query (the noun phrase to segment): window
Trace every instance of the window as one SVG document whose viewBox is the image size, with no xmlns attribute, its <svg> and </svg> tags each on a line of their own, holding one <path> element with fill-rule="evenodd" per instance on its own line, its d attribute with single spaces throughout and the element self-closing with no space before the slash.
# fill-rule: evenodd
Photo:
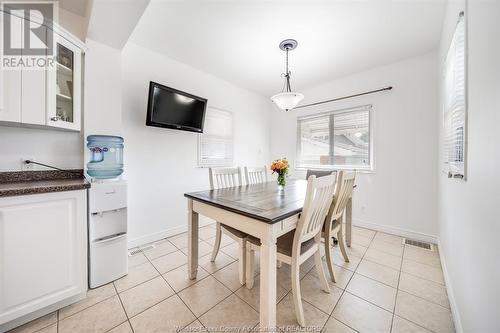
<svg viewBox="0 0 500 333">
<path fill-rule="evenodd" d="M 216 166 L 231 166 L 233 162 L 233 116 L 231 112 L 212 108 L 208 108 L 205 117 L 204 133 L 199 135 L 199 166 L 205 166 L 209 167 Z"/>
<path fill-rule="evenodd" d="M 372 170 L 371 138 L 370 125 L 371 105 L 336 111 L 317 115 L 298 118 L 297 124 L 298 128 L 297 155 L 297 161 L 296 166 L 300 168 L 350 169 L 367 170 Z"/>
<path fill-rule="evenodd" d="M 443 158 L 444 164 L 444 171 L 451 177 L 464 179 L 465 175 L 465 157 L 466 123 L 466 86 L 465 77 L 466 73 L 465 50 L 465 26 L 463 14 L 461 12 L 451 43 L 447 56 L 445 64 L 445 88 L 444 115 L 444 154 Z"/>
</svg>

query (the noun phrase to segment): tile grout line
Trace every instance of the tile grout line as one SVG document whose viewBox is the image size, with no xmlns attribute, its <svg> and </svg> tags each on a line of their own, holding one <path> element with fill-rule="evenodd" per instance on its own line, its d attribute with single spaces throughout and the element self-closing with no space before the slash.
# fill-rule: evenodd
<svg viewBox="0 0 500 333">
<path fill-rule="evenodd" d="M 232 295 L 235 294 L 237 298 L 244 302 L 246 304 L 251 308 L 255 310 L 247 301 L 243 299 L 238 295 L 235 293 L 242 288 L 244 288 L 244 285 L 234 291 L 226 286 L 223 282 L 218 279 L 214 274 L 221 270 L 225 268 L 236 261 L 238 260 L 233 260 L 233 261 L 213 272 L 211 272 L 207 271 L 200 266 L 198 267 L 207 272 L 207 277 L 211 276 L 217 281 L 220 283 L 231 292 L 229 295 L 220 301 L 212 307 L 203 313 L 199 316 L 196 316 L 192 311 L 187 304 L 186 305 L 180 296 L 179 297 L 190 311 L 191 311 L 196 319 L 184 327 L 184 328 L 188 326 L 198 320 L 204 327 L 199 318 L 208 312 L 228 298 Z M 142 250 L 141 251 L 141 252 L 145 257 L 150 264 L 152 265 L 162 278 L 171 288 L 174 293 L 174 294 L 161 301 L 151 306 L 137 314 L 134 317 L 145 311 L 158 304 L 164 301 L 174 295 L 177 295 L 184 290 L 192 286 L 192 285 L 186 287 L 178 291 L 174 290 L 170 284 L 163 275 L 154 265 L 151 261 L 151 259 L 144 254 Z M 346 284 L 346 288 L 342 290 L 341 296 L 339 297 L 339 301 L 342 296 L 343 296 L 345 292 L 347 292 L 347 287 L 355 273 L 357 273 L 357 270 L 359 266 L 359 262 L 357 266 L 353 271 L 351 271 L 353 273 L 349 279 L 348 283 Z M 121 292 L 124 292 L 131 289 L 136 287 L 158 277 L 159 276 L 155 276 L 154 278 L 146 280 L 130 288 L 124 290 Z M 373 236 L 370 242 L 370 243 L 364 252 L 362 257 L 361 258 L 360 263 L 365 257 L 366 253 L 370 247 L 375 237 Z M 184 254 L 186 254 L 179 247 L 174 244 L 170 242 L 168 238 L 164 239 L 174 246 L 179 251 Z M 277 303 L 277 305 L 282 302 L 285 297 L 293 291 L 289 290 Z M 307 272 L 305 272 L 304 276 L 301 280 L 305 278 L 306 276 L 310 274 L 314 267 L 313 265 Z M 325 313 L 324 311 L 318 308 L 312 304 L 304 300 L 306 303 L 312 306 L 323 313 Z M 182 265 L 179 266 L 174 268 L 164 273 L 165 274 L 166 274 L 178 268 L 184 266 Z M 327 321 L 332 317 L 333 312 L 337 306 L 338 302 L 337 303 L 328 318 Z M 120 297 L 115 285 L 113 284 L 114 287 L 116 292 L 119 297 L 119 298 L 121 302 L 121 297 Z M 154 259 L 157 259 L 166 255 L 176 252 L 177 251 L 174 251 Z M 202 239 L 199 240 L 202 241 L 206 243 L 210 246 L 213 246 L 209 244 L 209 243 Z M 206 277 L 205 277 L 193 284 L 193 285 L 205 279 Z M 234 259 L 234 258 L 224 252 L 224 254 L 225 254 L 231 258 Z M 128 319 L 128 320 L 130 327 L 131 325 L 130 320 Z M 125 312 L 127 317 L 128 318 L 128 315 L 125 310 Z M 232 244 L 228 244 L 225 246 L 229 246 Z M 374 303 L 372 303 L 366 300 L 364 301 L 366 301 L 372 304 Z M 380 308 L 378 305 L 374 304 L 374 305 Z M 337 266 L 344 269 L 342 266 Z M 380 283 L 380 281 L 375 280 L 373 281 L 376 281 Z M 111 297 L 105 298 L 107 299 L 114 296 L 109 296 Z M 326 324 L 326 322 L 323 326 L 323 329 Z M 204 255 L 208 257 L 209 254 Z M 391 268 L 393 267 L 387 266 L 385 266 Z M 123 304 L 122 302 L 122 306 L 124 309 Z M 398 280 L 398 285 L 399 283 L 399 278 Z M 360 298 L 364 300 L 361 296 Z M 350 271 L 347 268 L 346 270 Z M 367 277 L 368 278 L 372 280 L 371 278 Z M 387 311 L 386 309 L 382 308 L 383 309 Z M 358 258 L 360 257 L 354 256 Z M 401 270 L 399 273 L 401 274 Z M 351 293 L 348 292 L 350 295 Z M 337 320 L 339 319 L 334 318 Z M 122 322 L 120 325 L 123 324 Z M 96 303 L 97 304 L 101 302 Z M 360 296 L 355 296 L 358 297 Z M 393 316 L 394 318 L 394 313 Z"/>
<path fill-rule="evenodd" d="M 366 254 L 370 248 L 371 245 L 375 239 L 376 232 L 371 238 L 370 242 L 368 246 L 360 245 L 366 248 L 360 261 L 353 272 L 346 285 L 346 289 L 341 289 L 342 291 L 340 298 L 339 296 L 339 301 L 342 296 L 346 293 L 350 294 L 363 300 L 385 311 L 390 312 L 386 309 L 370 301 L 358 296 L 351 293 L 347 291 L 347 287 L 350 282 L 355 274 L 358 274 L 371 280 L 385 285 L 391 288 L 396 289 L 396 296 L 399 289 L 399 282 L 402 270 L 397 270 L 392 267 L 370 260 L 365 258 Z M 398 286 L 395 288 L 380 281 L 373 279 L 362 274 L 357 272 L 359 265 L 363 259 L 392 269 L 398 272 Z M 401 262 L 400 267 L 402 267 L 403 258 L 404 258 L 404 253 L 405 247 L 403 247 L 403 254 L 400 256 L 389 253 L 375 249 L 376 250 L 385 254 L 400 258 L 402 259 Z M 247 304 L 253 309 L 255 310 L 250 304 L 236 294 L 236 291 L 240 290 L 243 286 L 233 291 L 228 288 L 231 292 L 231 294 L 235 294 L 238 298 Z M 220 270 L 228 266 L 229 264 L 212 273 L 208 273 L 212 276 L 219 282 L 227 288 L 225 284 L 217 278 L 214 274 Z M 283 299 L 287 297 L 293 290 L 289 290 L 277 303 L 277 305 L 283 301 Z M 209 311 L 229 297 L 229 295 L 211 308 L 202 314 L 200 317 Z M 326 314 L 325 312 L 309 302 L 302 300 L 316 309 Z M 303 279 L 313 270 L 314 266 L 312 266 L 304 275 Z M 392 313 L 391 329 L 392 331 L 392 323 L 394 319 L 395 313 L 395 304 L 394 309 Z M 334 311 L 338 303 L 338 301 L 328 318 L 327 321 L 331 318 Z M 343 269 L 350 270 L 338 265 L 337 266 Z M 393 245 L 391 243 L 387 242 L 380 240 L 385 243 Z M 416 295 L 410 294 L 419 298 L 424 299 Z M 425 280 L 439 284 L 430 280 L 424 279 Z M 349 326 L 342 322 L 345 325 L 351 328 L 353 328 Z M 338 320 L 334 316 L 333 319 Z M 325 327 L 326 323 L 322 327 L 323 328 Z M 441 304 L 433 303 L 437 305 Z M 440 306 L 446 309 L 446 307 Z M 421 327 L 423 326 L 416 324 Z"/>
<path fill-rule="evenodd" d="M 404 254 L 407 247 L 403 246 L 403 252 L 402 257 L 401 268 L 399 272 L 398 284 L 396 290 L 396 298 L 391 324 L 391 330 L 392 332 L 392 327 L 395 315 L 396 317 L 395 309 L 397 301 L 397 296 L 399 291 L 405 292 L 420 299 L 439 306 L 445 309 L 450 310 L 450 309 L 421 297 L 417 295 L 413 295 L 412 293 L 399 289 L 399 285 L 400 279 L 402 273 L 408 274 L 426 281 L 434 283 L 443 287 L 440 283 L 430 280 L 408 273 L 402 271 L 402 267 L 404 258 Z M 381 283 L 394 289 L 394 287 L 388 285 L 380 281 L 373 279 L 362 274 L 357 272 L 354 272 L 374 281 Z M 406 318 L 400 317 L 416 325 L 432 332 L 433 331 L 425 327 Z M 355 296 L 378 307 L 387 311 L 387 310 L 361 297 L 354 295 Z M 391 267 L 375 262 L 376 263 L 386 267 Z M 370 261 L 371 260 L 366 259 L 363 255 L 363 259 Z M 434 267 L 429 265 L 428 265 L 421 263 L 427 266 Z M 388 254 L 390 254 L 383 251 L 379 251 Z M 414 261 L 410 259 L 406 259 L 406 260 Z M 369 246 L 366 252 L 368 252 Z M 346 291 L 350 294 L 352 293 Z"/>
<path fill-rule="evenodd" d="M 398 315 L 394 315 L 401 318 L 415 325 L 428 331 L 432 333 L 440 333 L 440 332 L 432 330 L 432 329 L 424 327 L 424 326 L 404 317 Z"/>
<path fill-rule="evenodd" d="M 413 259 L 405 258 L 402 259 L 407 260 L 412 262 L 417 263 L 421 265 L 425 265 L 425 266 L 439 270 L 443 271 L 442 270 L 442 266 L 438 267 L 434 266 L 435 265 L 430 265 L 426 263 L 420 262 Z"/>
<path fill-rule="evenodd" d="M 152 261 L 176 252 L 180 252 L 186 255 L 182 249 L 170 241 L 168 237 L 162 240 L 169 242 L 176 250 L 162 255 L 151 260 L 141 249 L 140 252 L 146 259 L 145 263 L 150 263 L 164 281 L 173 291 L 172 295 L 150 306 L 133 316 L 134 317 L 146 311 L 173 296 L 177 295 L 193 315 L 195 319 L 190 323 L 183 327 L 183 329 L 197 321 L 204 327 L 205 327 L 199 318 L 204 315 L 233 295 L 258 313 L 260 312 L 254 309 L 252 305 L 236 293 L 246 286 L 242 285 L 234 291 L 227 287 L 225 283 L 217 278 L 215 274 L 230 265 L 239 260 L 221 250 L 227 256 L 234 260 L 213 272 L 209 272 L 200 266 L 197 267 L 208 274 L 194 283 L 178 291 L 174 290 L 164 275 L 181 267 L 188 264 L 184 264 L 171 269 L 162 274 L 152 262 Z M 212 277 L 223 286 L 231 293 L 199 316 L 197 316 L 178 294 L 210 276 Z M 353 271 L 338 265 L 335 265 L 342 269 L 352 272 L 350 277 L 331 312 L 329 316 L 326 312 L 305 300 L 303 301 L 317 310 L 328 315 L 328 317 L 322 328 L 323 329 L 332 317 L 348 327 L 353 328 L 334 317 L 333 314 L 344 294 L 349 294 L 359 298 L 383 310 L 388 311 L 380 306 L 351 293 L 347 289 L 355 274 L 359 274 L 364 277 L 390 287 L 395 288 L 382 282 L 358 273 L 358 269 L 362 261 L 365 260 L 396 270 L 395 268 L 370 260 L 365 257 L 370 248 L 388 255 L 399 257 L 391 253 L 384 252 L 372 247 L 378 232 L 376 230 L 367 246 L 355 243 L 354 244 L 367 249 L 363 253 L 358 264 Z M 394 322 L 396 315 L 395 311 L 399 292 L 403 292 L 440 307 L 450 312 L 450 308 L 444 306 L 404 290 L 400 290 L 400 285 L 402 273 L 404 273 L 445 288 L 444 284 L 402 271 L 403 261 L 406 260 L 439 270 L 439 267 L 437 267 L 411 259 L 405 258 L 406 246 L 403 246 L 403 253 L 399 271 L 398 272 L 398 282 L 396 288 L 396 297 L 392 313 L 391 330 L 392 331 Z M 64 320 L 107 300 L 113 297 L 114 295 L 107 297 L 68 316 L 62 319 L 60 309 L 56 311 L 56 331 L 59 332 L 59 325 L 60 321 Z M 126 316 L 127 320 L 111 328 L 109 331 L 127 322 L 133 333 L 134 331 L 129 316 L 125 309 L 123 302 L 115 284 L 113 280 L 113 287 L 119 299 Z M 158 275 L 152 278 L 126 289 L 122 290 L 121 293 L 125 292 L 148 282 L 158 277 Z M 302 270 L 305 274 L 300 280 L 302 281 L 307 275 L 313 275 L 314 265 L 306 271 Z M 277 301 L 276 306 L 282 302 L 293 290 L 289 290 Z M 404 317 L 397 316 L 427 330 L 434 332 L 432 330 L 412 321 Z M 204 242 L 212 247 L 214 247 L 205 240 L 199 238 L 199 242 Z M 231 246 L 234 242 L 225 245 L 225 247 Z M 391 243 L 378 239 L 387 244 L 393 244 Z M 179 238 L 182 233 L 175 236 Z M 211 255 L 208 253 L 203 256 Z M 355 254 L 354 257 L 359 258 Z"/>
<path fill-rule="evenodd" d="M 166 300 L 174 296 L 177 296 L 186 307 L 192 314 L 195 318 L 193 322 L 197 320 L 198 320 L 198 318 L 194 312 L 191 309 L 178 294 L 176 291 L 159 271 L 154 265 L 148 257 L 146 255 L 146 257 L 148 261 L 159 274 L 159 275 L 172 290 L 174 294 L 166 298 L 147 308 L 142 311 L 134 316 L 135 317 L 142 313 L 143 313 L 148 310 Z M 181 328 L 183 329 L 192 323 L 192 322 Z M 176 247 L 175 245 L 171 243 L 174 247 Z M 170 271 L 172 271 L 177 268 L 175 268 Z M 195 284 L 199 282 L 198 280 Z M 201 326 L 205 327 L 203 324 Z M 204 279 L 204 278 L 200 280 L 200 281 Z M 168 273 L 167 271 L 165 274 Z"/>
<path fill-rule="evenodd" d="M 237 294 L 235 293 L 241 289 L 247 287 L 244 285 L 240 285 L 242 286 L 234 291 L 230 289 L 221 281 L 214 275 L 216 272 L 221 271 L 219 270 L 215 272 L 214 273 L 214 274 L 210 273 L 211 276 L 219 282 L 225 287 L 231 291 L 231 294 L 215 305 L 204 313 L 202 315 L 206 314 L 209 311 L 229 297 L 233 294 L 239 299 L 243 301 L 245 303 L 252 309 L 257 312 L 260 317 L 260 310 L 261 309 L 257 310 L 250 304 L 244 299 Z M 284 296 L 278 301 L 277 300 L 276 306 L 283 301 L 283 300 L 291 291 L 291 290 L 286 292 Z M 306 272 L 306 273 L 302 279 L 306 276 L 309 272 Z M 260 321 L 256 324 L 258 325 Z M 228 266 L 228 265 L 224 267 L 224 268 Z M 260 272 L 258 275 L 260 276 Z M 237 261 L 240 259 L 236 260 Z M 260 282 L 260 277 L 259 280 Z M 259 297 L 260 299 L 260 294 Z"/>
<path fill-rule="evenodd" d="M 179 296 L 178 297 L 193 315 L 196 319 L 182 328 L 182 330 L 197 320 L 201 325 L 206 328 L 199 318 L 208 312 L 228 298 L 233 294 L 240 299 L 235 293 L 213 275 L 215 273 L 235 262 L 234 258 L 222 251 L 222 252 L 233 260 L 232 262 L 211 273 L 206 270 L 202 267 L 198 265 L 198 267 L 207 272 L 207 276 L 197 281 L 193 284 L 186 287 L 182 289 L 177 292 L 170 284 L 163 275 L 158 270 L 147 256 L 146 257 L 150 263 L 174 292 L 174 294 L 167 298 L 165 300 L 175 295 Z M 183 291 L 192 286 L 204 280 L 209 277 L 214 278 L 217 282 L 221 283 L 224 287 L 230 291 L 229 295 L 218 302 L 212 307 L 198 316 L 191 309 L 178 294 Z M 187 256 L 180 248 L 171 242 L 167 238 L 166 240 L 168 241 L 182 253 Z M 207 244 L 212 247 L 214 246 L 199 237 L 199 241 L 205 242 Z M 164 301 L 164 299 L 154 305 L 142 311 L 141 313 L 160 303 Z M 178 268 L 184 266 L 182 265 L 163 274 L 165 274 Z M 208 253 L 202 257 L 210 255 L 210 253 Z M 230 246 L 233 242 L 230 244 L 225 245 Z M 242 301 L 246 303 L 243 299 Z M 252 309 L 252 307 L 247 303 Z M 220 250 L 223 248 L 222 246 Z"/>
<path fill-rule="evenodd" d="M 162 278 L 172 290 L 174 294 L 150 306 L 138 313 L 133 316 L 134 317 L 146 311 L 162 302 L 175 295 L 177 295 L 190 311 L 196 319 L 193 322 L 197 320 L 199 321 L 199 317 L 194 314 L 191 309 L 178 294 L 188 288 L 194 285 L 210 276 L 214 277 L 218 281 L 213 274 L 207 271 L 200 266 L 198 267 L 208 273 L 206 277 L 202 278 L 193 284 L 181 289 L 177 291 L 173 288 L 163 275 L 188 264 L 184 264 L 174 268 L 162 274 L 154 265 L 149 257 L 143 253 L 142 249 L 141 252 L 145 257 L 148 261 L 159 274 L 159 276 L 158 275 L 154 277 L 129 288 L 125 289 L 120 292 L 124 292 L 134 288 L 150 281 L 161 276 Z M 215 273 L 233 263 L 235 259 L 228 255 L 233 261 L 214 272 Z M 179 248 L 178 250 L 169 253 L 164 255 L 164 256 L 175 252 L 179 251 L 184 254 Z M 231 290 L 223 284 L 224 287 L 231 291 Z M 159 259 L 162 256 L 159 257 L 151 260 Z M 184 328 L 190 325 L 188 323 Z M 227 298 L 226 296 L 221 302 Z M 173 243 L 172 245 L 177 248 Z M 220 302 L 215 305 L 216 307 Z M 212 309 L 211 307 L 207 312 Z M 200 241 L 204 241 L 201 238 Z M 205 311 L 202 315 L 206 313 Z M 204 255 L 206 256 L 210 254 Z"/>
<path fill-rule="evenodd" d="M 127 319 L 127 321 L 131 327 L 133 333 L 135 332 L 130 322 L 130 320 L 126 310 L 121 299 L 120 294 L 119 294 L 117 289 L 113 281 L 112 283 L 119 300 L 124 312 Z M 116 326 L 116 327 L 122 324 L 121 322 L 120 324 Z M 112 327 L 110 330 L 113 329 Z"/>
<path fill-rule="evenodd" d="M 401 272 L 423 280 L 434 283 L 440 285 L 438 286 L 446 287 L 446 285 L 432 280 L 430 280 L 426 278 L 424 278 L 420 276 L 418 276 L 414 274 L 403 271 Z"/>
<path fill-rule="evenodd" d="M 349 279 L 344 289 L 342 289 L 342 292 L 339 298 L 331 312 L 327 320 L 321 329 L 322 332 L 328 322 L 331 318 L 332 318 L 342 323 L 353 330 L 357 332 L 359 332 L 353 328 L 345 323 L 342 322 L 333 316 L 333 314 L 339 303 L 344 295 L 347 291 L 347 288 L 358 268 L 361 262 L 365 256 L 367 251 L 369 247 L 373 241 L 377 232 L 375 232 L 373 236 L 371 238 L 370 242 L 366 248 L 360 261 L 356 267 L 355 271 L 353 271 L 353 273 Z M 361 246 L 365 247 L 365 246 L 358 244 Z"/>
<path fill-rule="evenodd" d="M 403 262 L 403 260 L 401 260 L 400 268 L 398 276 L 398 281 L 396 291 L 396 296 L 394 305 L 393 309 L 393 313 L 391 323 L 390 332 L 392 332 L 394 321 L 394 319 L 396 315 L 396 309 L 399 292 L 399 288 L 401 277 Z M 402 258 L 404 258 L 405 249 L 406 249 L 404 245 L 403 248 L 403 254 Z"/>
<path fill-rule="evenodd" d="M 399 289 L 399 277 L 398 280 L 398 286 L 396 287 L 390 285 L 381 281 L 375 279 L 371 277 L 367 276 L 362 273 L 355 271 L 356 274 L 363 276 L 363 277 L 376 282 L 384 285 L 391 288 L 396 289 L 396 291 L 400 290 L 411 295 L 423 300 L 439 306 L 449 310 L 451 309 L 431 300 L 422 297 L 418 295 L 416 295 L 408 291 Z M 443 285 L 437 282 L 420 277 L 413 274 L 402 271 L 398 271 L 400 276 L 402 272 L 403 273 L 410 275 L 414 277 L 419 278 L 428 282 L 431 282 L 440 286 L 445 287 L 445 285 Z M 373 263 L 381 265 L 385 267 L 392 268 L 390 267 L 382 264 L 365 259 Z M 356 295 L 354 296 L 356 296 L 363 299 L 363 298 Z M 397 270 L 393 268 L 392 269 L 396 271 L 397 271 Z"/>
<path fill-rule="evenodd" d="M 222 300 L 206 311 L 202 314 L 201 313 L 200 317 L 204 315 L 221 303 L 228 298 L 234 294 L 235 296 L 246 304 L 252 309 L 258 313 L 260 318 L 260 310 L 261 309 L 257 310 L 250 304 L 244 299 L 239 296 L 239 295 L 235 293 L 242 288 L 245 288 L 245 285 L 243 285 L 239 288 L 234 291 L 233 291 L 229 288 L 213 274 L 209 273 L 214 279 L 220 283 L 232 293 L 226 297 Z M 285 293 L 285 295 L 276 303 L 276 307 L 285 299 L 288 294 L 292 292 L 292 290 L 290 290 Z M 306 274 L 307 276 L 314 266 L 310 268 L 310 270 L 305 273 L 301 280 L 305 278 Z M 308 302 L 307 303 L 309 304 L 320 311 L 326 314 L 325 312 L 318 308 Z M 259 321 L 256 326 L 259 324 L 260 320 Z M 213 273 L 215 273 L 219 271 L 219 270 L 215 272 Z M 201 320 L 197 319 L 201 322 Z M 229 265 L 225 266 L 226 267 Z M 260 294 L 259 297 L 260 299 Z"/>
</svg>

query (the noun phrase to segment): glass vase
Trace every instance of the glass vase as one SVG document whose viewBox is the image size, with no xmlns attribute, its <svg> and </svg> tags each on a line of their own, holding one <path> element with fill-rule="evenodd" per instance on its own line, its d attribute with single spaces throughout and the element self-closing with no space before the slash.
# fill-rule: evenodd
<svg viewBox="0 0 500 333">
<path fill-rule="evenodd" d="M 281 188 L 284 188 L 286 184 L 286 178 L 285 174 L 278 174 L 277 183 Z"/>
</svg>

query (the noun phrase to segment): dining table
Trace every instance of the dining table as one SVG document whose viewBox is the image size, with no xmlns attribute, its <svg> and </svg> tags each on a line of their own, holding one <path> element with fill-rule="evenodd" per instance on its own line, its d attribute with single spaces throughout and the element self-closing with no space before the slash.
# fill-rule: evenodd
<svg viewBox="0 0 500 333">
<path fill-rule="evenodd" d="M 277 248 L 276 244 L 277 238 L 296 228 L 306 195 L 307 181 L 298 179 L 288 179 L 285 187 L 278 186 L 276 182 L 270 182 L 194 192 L 184 194 L 188 202 L 188 274 L 190 279 L 196 279 L 198 266 L 199 218 L 200 214 L 260 239 L 261 244 L 260 253 L 260 300 L 259 311 L 261 331 L 275 331 L 276 325 L 276 312 Z M 352 215 L 352 197 L 348 203 L 345 214 L 346 220 L 346 244 L 350 247 L 351 237 Z"/>
</svg>

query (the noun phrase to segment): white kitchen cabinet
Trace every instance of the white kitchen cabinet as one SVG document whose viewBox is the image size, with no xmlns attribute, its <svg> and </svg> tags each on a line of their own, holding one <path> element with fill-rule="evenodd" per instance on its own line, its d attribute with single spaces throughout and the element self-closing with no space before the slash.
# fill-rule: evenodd
<svg viewBox="0 0 500 333">
<path fill-rule="evenodd" d="M 87 213 L 86 205 L 87 195 L 86 190 L 59 192 L 0 198 L 0 325 L 37 311 L 80 294 L 84 294 L 87 289 Z"/>
<path fill-rule="evenodd" d="M 40 69 L 28 68 L 2 69 L 0 73 L 0 123 L 6 125 L 34 125 L 38 127 L 54 128 L 77 131 L 81 131 L 82 103 L 82 67 L 85 45 L 75 37 L 56 25 L 51 29 L 45 27 L 45 38 L 42 42 L 49 40 L 48 34 L 53 34 L 54 66 Z M 24 19 L 10 14 L 11 25 L 18 34 L 13 34 L 12 43 L 23 46 L 23 23 Z M 6 13 L 0 11 L 2 20 L 5 20 Z"/>
<path fill-rule="evenodd" d="M 0 70 L 0 121 L 19 123 L 21 122 L 21 68 L 16 68 L 18 69 Z M 15 45 L 20 45 L 22 40 L 22 19 L 17 17 L 12 17 L 11 22 L 12 31 L 11 38 L 11 42 Z M 4 12 L 0 12 L 0 26 L 3 27 L 4 17 Z M 0 33 L 0 45 L 4 45 L 3 33 Z"/>
<path fill-rule="evenodd" d="M 30 68 L 24 69 L 23 67 L 22 74 L 22 89 L 21 94 L 22 98 L 21 103 L 21 123 L 32 125 L 46 125 L 46 107 L 48 94 L 46 90 L 47 74 L 47 70 L 40 68 Z M 39 28 L 45 33 L 43 35 L 45 39 L 41 41 L 46 44 L 47 36 L 47 31 L 48 29 L 43 26 Z"/>
</svg>

